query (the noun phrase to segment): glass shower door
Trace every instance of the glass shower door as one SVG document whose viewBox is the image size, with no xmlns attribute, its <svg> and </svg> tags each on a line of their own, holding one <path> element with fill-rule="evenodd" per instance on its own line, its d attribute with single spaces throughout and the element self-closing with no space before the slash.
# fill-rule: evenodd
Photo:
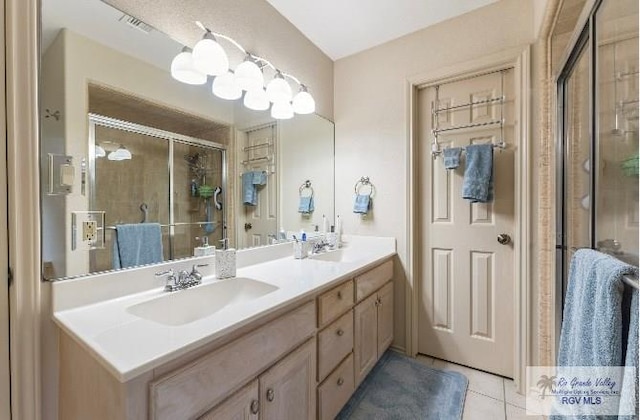
<svg viewBox="0 0 640 420">
<path fill-rule="evenodd" d="M 597 70 L 598 80 L 596 84 L 598 133 L 597 140 L 598 168 L 597 167 L 595 234 L 596 247 L 601 251 L 610 253 L 627 262 L 638 265 L 639 206 L 638 195 L 638 90 L 638 0 L 617 0 L 604 2 L 595 15 L 597 29 Z"/>
</svg>

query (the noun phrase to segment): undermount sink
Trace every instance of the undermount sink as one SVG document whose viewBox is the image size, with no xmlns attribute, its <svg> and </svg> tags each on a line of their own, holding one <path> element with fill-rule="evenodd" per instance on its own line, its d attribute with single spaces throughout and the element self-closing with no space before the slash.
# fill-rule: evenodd
<svg viewBox="0 0 640 420">
<path fill-rule="evenodd" d="M 347 253 L 345 249 L 337 249 L 339 250 L 329 251 L 324 253 L 318 254 L 314 254 L 309 256 L 310 259 L 325 261 L 334 262 L 353 262 L 359 259 L 351 253 Z"/>
<path fill-rule="evenodd" d="M 278 287 L 251 278 L 238 277 L 229 279 L 221 280 L 184 290 L 167 293 L 160 297 L 128 307 L 127 312 L 144 319 L 170 326 L 180 326 L 204 318 L 230 306 L 248 302 L 268 294 L 278 289 Z"/>
</svg>

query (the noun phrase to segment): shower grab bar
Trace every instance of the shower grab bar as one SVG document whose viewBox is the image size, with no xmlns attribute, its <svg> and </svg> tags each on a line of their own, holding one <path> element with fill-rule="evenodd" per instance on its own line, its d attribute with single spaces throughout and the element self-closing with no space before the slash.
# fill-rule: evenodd
<svg viewBox="0 0 640 420">
<path fill-rule="evenodd" d="M 201 226 L 205 224 L 212 225 L 210 224 L 219 225 L 222 223 L 218 222 L 208 222 L 204 221 L 202 222 L 182 222 L 170 224 L 160 224 L 161 227 L 175 227 L 180 226 L 195 225 L 199 225 Z M 109 230 L 116 230 L 116 226 L 106 226 L 104 229 Z M 103 228 L 98 226 L 97 230 L 99 231 L 103 229 Z"/>
</svg>

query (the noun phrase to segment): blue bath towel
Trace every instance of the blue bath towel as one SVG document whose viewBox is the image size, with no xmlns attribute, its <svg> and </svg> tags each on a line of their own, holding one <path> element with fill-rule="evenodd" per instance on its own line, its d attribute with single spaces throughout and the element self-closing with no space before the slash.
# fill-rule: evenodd
<svg viewBox="0 0 640 420">
<path fill-rule="evenodd" d="M 163 254 L 161 226 L 157 223 L 140 223 L 136 224 L 126 224 L 116 225 L 116 234 L 113 243 L 113 268 L 116 269 L 161 262 L 164 260 Z"/>
<path fill-rule="evenodd" d="M 629 291 L 632 293 L 630 308 L 630 316 L 626 349 L 625 366 L 635 366 L 635 378 L 625 375 L 623 379 L 620 406 L 620 413 L 638 412 L 639 390 L 639 385 L 638 380 L 640 375 L 639 344 L 639 329 L 640 325 L 639 320 L 639 291 L 634 289 Z M 637 420 L 639 416 L 620 416 L 619 419 Z"/>
<path fill-rule="evenodd" d="M 484 203 L 493 201 L 492 185 L 493 181 L 492 177 L 493 173 L 493 144 L 480 144 L 470 145 L 466 147 L 466 165 L 462 189 L 462 197 L 473 202 L 482 202 Z"/>
<path fill-rule="evenodd" d="M 355 198 L 353 212 L 361 214 L 366 214 L 370 211 L 372 202 L 370 195 L 357 194 Z"/>
<path fill-rule="evenodd" d="M 314 210 L 314 203 L 313 196 L 301 196 L 300 198 L 298 212 L 304 214 L 309 214 L 313 212 Z"/>
<path fill-rule="evenodd" d="M 257 186 L 266 184 L 266 172 L 262 171 L 250 171 L 242 174 L 243 202 L 246 205 L 257 206 Z"/>
<path fill-rule="evenodd" d="M 557 364 L 561 366 L 623 366 L 623 348 L 628 344 L 622 342 L 623 321 L 622 316 L 622 304 L 624 287 L 622 275 L 637 275 L 637 268 L 622 262 L 611 256 L 589 249 L 580 249 L 574 255 L 570 264 L 568 289 L 566 294 Z M 551 416 L 552 420 L 565 418 L 560 416 Z M 636 335 L 638 326 L 636 316 L 635 325 Z M 580 410 L 585 407 L 574 407 L 571 409 Z M 630 334 L 630 341 L 634 339 Z"/>
<path fill-rule="evenodd" d="M 460 156 L 463 148 L 457 147 L 452 148 L 445 148 L 443 151 L 443 157 L 445 169 L 453 169 L 458 168 L 460 161 Z"/>
</svg>

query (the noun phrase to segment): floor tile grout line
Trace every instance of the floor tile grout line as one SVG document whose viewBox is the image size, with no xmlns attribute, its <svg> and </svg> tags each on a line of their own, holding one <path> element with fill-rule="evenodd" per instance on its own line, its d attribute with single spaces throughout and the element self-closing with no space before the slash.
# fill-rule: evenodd
<svg viewBox="0 0 640 420">
<path fill-rule="evenodd" d="M 505 380 L 503 377 L 502 383 L 503 391 L 503 395 L 504 399 L 503 402 L 504 420 L 507 420 L 507 409 L 506 404 L 507 406 L 506 397 L 506 391 Z"/>
</svg>

